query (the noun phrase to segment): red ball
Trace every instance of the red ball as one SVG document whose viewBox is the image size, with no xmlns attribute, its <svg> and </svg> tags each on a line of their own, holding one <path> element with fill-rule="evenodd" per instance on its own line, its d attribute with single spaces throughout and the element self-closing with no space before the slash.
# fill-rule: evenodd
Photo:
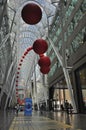
<svg viewBox="0 0 86 130">
<path fill-rule="evenodd" d="M 23 19 L 25 23 L 33 25 L 38 23 L 41 19 L 42 17 L 42 13 L 41 9 L 37 4 L 33 3 L 28 3 L 28 4 L 24 6 L 21 13 L 22 19 Z"/>
<path fill-rule="evenodd" d="M 26 56 L 22 56 L 23 60 L 25 57 Z"/>
<path fill-rule="evenodd" d="M 18 80 L 15 81 L 18 82 Z"/>
<path fill-rule="evenodd" d="M 18 70 L 20 70 L 20 67 L 18 67 Z"/>
<path fill-rule="evenodd" d="M 20 62 L 19 66 L 23 65 L 21 64 Z"/>
<path fill-rule="evenodd" d="M 19 76 L 15 77 L 18 78 L 19 78 Z"/>
<path fill-rule="evenodd" d="M 51 64 L 50 58 L 47 56 L 44 56 L 40 57 L 40 58 L 38 62 L 39 66 L 42 66 L 40 67 L 45 66 L 50 66 Z"/>
<path fill-rule="evenodd" d="M 19 60 L 22 62 L 23 62 L 23 59 Z"/>
<path fill-rule="evenodd" d="M 27 53 L 34 48 L 30 47 L 28 48 L 27 49 Z"/>
<path fill-rule="evenodd" d="M 40 68 L 40 71 L 44 74 L 48 74 L 50 70 L 50 68 L 51 67 L 47 66 L 48 67 L 44 66 Z"/>
<path fill-rule="evenodd" d="M 48 48 L 48 45 L 46 41 L 42 39 L 38 39 L 34 42 L 33 46 L 33 50 L 38 54 L 42 54 L 46 52 Z"/>
<path fill-rule="evenodd" d="M 24 54 L 25 57 L 28 53 L 28 51 L 25 51 Z"/>
<path fill-rule="evenodd" d="M 16 73 L 19 74 L 19 72 Z"/>
</svg>

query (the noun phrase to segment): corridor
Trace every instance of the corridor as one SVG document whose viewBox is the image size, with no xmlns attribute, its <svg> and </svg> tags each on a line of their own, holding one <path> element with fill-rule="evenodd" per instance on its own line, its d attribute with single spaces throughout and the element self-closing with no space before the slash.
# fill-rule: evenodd
<svg viewBox="0 0 86 130">
<path fill-rule="evenodd" d="M 0 130 L 86 130 L 86 0 L 0 0 Z M 15 109 L 20 113 L 16 114 Z M 29 114 L 33 114 L 30 117 Z M 43 111 L 43 114 L 40 113 Z"/>
<path fill-rule="evenodd" d="M 78 114 L 68 115 L 64 112 L 63 113 L 61 112 L 44 112 L 43 116 L 42 114 L 41 116 L 39 111 L 33 111 L 32 116 L 24 116 L 24 112 L 19 112 L 18 116 L 16 116 L 16 114 L 14 110 L 13 111 L 9 110 L 8 112 L 4 112 L 4 117 L 1 118 L 0 116 L 0 122 L 1 122 L 1 119 L 5 118 L 4 119 L 2 123 L 0 123 L 0 126 L 0 130 L 86 130 L 85 122 L 86 120 L 86 115 L 80 114 L 82 115 Z M 1 115 L 3 116 L 3 114 Z"/>
</svg>

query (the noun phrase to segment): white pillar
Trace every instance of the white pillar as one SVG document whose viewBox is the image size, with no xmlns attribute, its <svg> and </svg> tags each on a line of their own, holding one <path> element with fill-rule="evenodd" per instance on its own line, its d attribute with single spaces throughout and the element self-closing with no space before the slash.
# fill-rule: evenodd
<svg viewBox="0 0 86 130">
<path fill-rule="evenodd" d="M 58 48 L 56 48 L 49 37 L 48 38 L 48 39 L 57 57 L 62 67 L 64 74 L 67 85 L 67 86 L 69 90 L 70 95 L 74 109 L 75 112 L 77 112 L 76 106 L 73 93 L 72 86 L 69 75 L 68 70 L 64 65 L 62 56 L 60 54 L 58 50 Z"/>
</svg>

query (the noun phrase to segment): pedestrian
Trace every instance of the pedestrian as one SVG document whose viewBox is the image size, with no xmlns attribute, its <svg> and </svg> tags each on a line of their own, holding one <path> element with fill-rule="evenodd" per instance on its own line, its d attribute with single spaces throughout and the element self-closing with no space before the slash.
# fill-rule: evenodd
<svg viewBox="0 0 86 130">
<path fill-rule="evenodd" d="M 61 106 L 61 110 L 64 111 L 64 107 L 62 103 Z"/>
<path fill-rule="evenodd" d="M 40 113 L 43 114 L 43 103 L 40 107 Z"/>
<path fill-rule="evenodd" d="M 18 117 L 19 108 L 19 104 L 17 104 L 16 107 L 16 114 Z"/>
<path fill-rule="evenodd" d="M 69 103 L 67 99 L 65 102 L 65 109 L 67 113 L 68 115 L 69 113 Z"/>
<path fill-rule="evenodd" d="M 69 104 L 69 113 L 72 114 L 73 108 L 72 104 L 70 102 Z"/>
</svg>

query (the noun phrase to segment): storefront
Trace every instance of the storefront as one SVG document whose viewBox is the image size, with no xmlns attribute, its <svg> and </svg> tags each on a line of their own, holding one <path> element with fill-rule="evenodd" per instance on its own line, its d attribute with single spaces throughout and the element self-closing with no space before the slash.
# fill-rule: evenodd
<svg viewBox="0 0 86 130">
<path fill-rule="evenodd" d="M 80 68 L 75 71 L 76 85 L 76 89 L 77 87 L 76 92 L 76 93 L 78 101 L 78 106 L 79 112 L 83 113 L 86 112 L 86 64 L 84 64 L 84 65 L 80 67 Z"/>
<path fill-rule="evenodd" d="M 71 99 L 70 96 L 69 91 L 66 85 L 65 80 L 63 80 L 61 81 L 53 86 L 54 87 L 50 88 L 50 95 L 49 93 L 50 97 L 49 104 L 50 108 L 49 106 L 50 110 L 57 111 L 61 110 L 61 106 L 62 104 L 65 108 L 64 104 L 67 99 L 69 103 L 71 103 Z"/>
</svg>

